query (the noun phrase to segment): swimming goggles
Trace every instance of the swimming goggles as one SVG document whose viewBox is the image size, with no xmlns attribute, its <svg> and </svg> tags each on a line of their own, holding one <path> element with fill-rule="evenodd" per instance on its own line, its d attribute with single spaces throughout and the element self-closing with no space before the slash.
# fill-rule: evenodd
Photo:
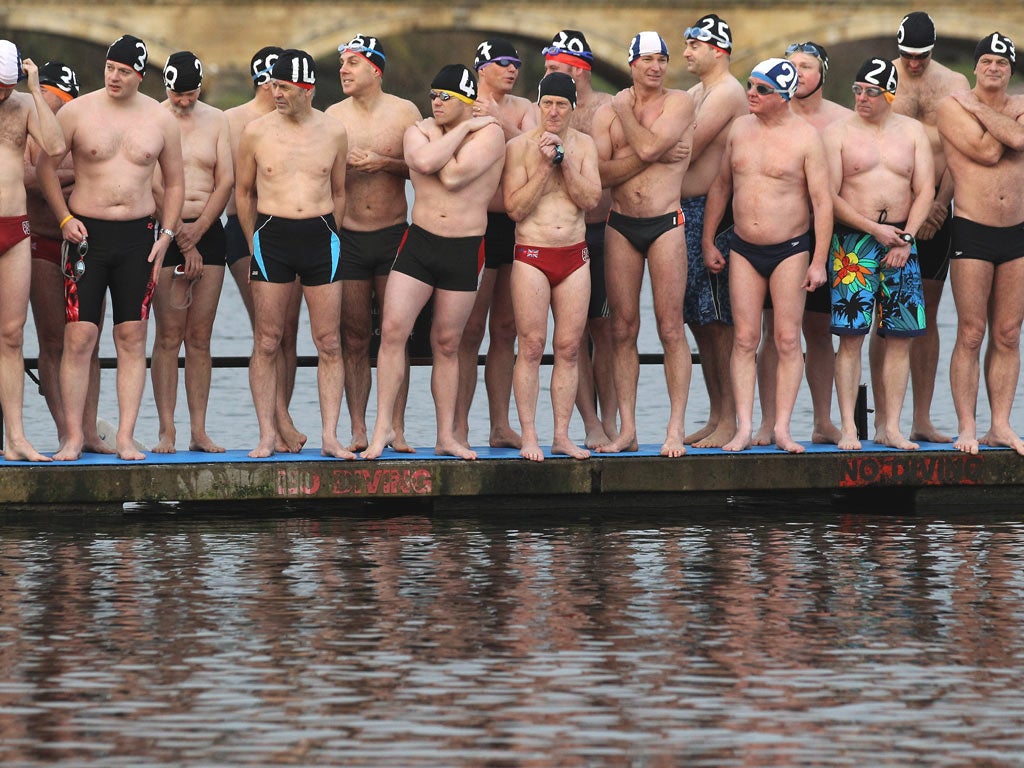
<svg viewBox="0 0 1024 768">
<path fill-rule="evenodd" d="M 89 248 L 88 242 L 84 240 L 76 244 L 63 240 L 61 248 L 61 267 L 64 277 L 75 283 L 85 274 L 86 266 L 84 259 L 88 252 Z M 77 255 L 77 259 L 72 260 L 73 255 Z M 72 254 L 72 248 L 76 250 Z"/>
<path fill-rule="evenodd" d="M 593 53 L 588 51 L 575 51 L 564 47 L 556 46 L 550 46 L 542 49 L 541 53 L 545 56 L 569 55 L 583 60 L 589 62 L 593 62 Z"/>
<path fill-rule="evenodd" d="M 880 96 L 884 93 L 884 89 L 873 86 L 863 86 L 859 84 L 852 84 L 852 91 L 856 97 L 863 94 L 873 98 Z"/>
<path fill-rule="evenodd" d="M 480 67 L 490 64 L 497 64 L 500 68 L 505 68 L 510 65 L 514 66 L 517 70 L 521 68 L 522 64 L 521 60 L 513 57 L 500 57 L 483 62 L 481 62 Z"/>
<path fill-rule="evenodd" d="M 794 43 L 787 46 L 785 52 L 787 56 L 794 53 L 807 53 L 821 59 L 823 56 L 819 48 L 812 43 L 808 42 L 802 43 Z"/>
<path fill-rule="evenodd" d="M 455 98 L 453 94 L 445 91 L 440 91 L 433 90 L 429 91 L 430 102 L 436 99 L 440 99 L 443 102 L 447 102 L 452 99 Z"/>
<path fill-rule="evenodd" d="M 759 83 L 754 83 L 748 80 L 746 86 L 748 91 L 753 87 L 759 95 L 766 96 L 775 93 L 779 93 L 781 92 L 767 85 Z"/>
<path fill-rule="evenodd" d="M 368 47 L 363 45 L 349 44 L 339 46 L 338 53 L 353 52 L 351 53 L 370 55 L 377 57 L 382 61 L 386 61 L 386 56 L 377 49 Z"/>
</svg>

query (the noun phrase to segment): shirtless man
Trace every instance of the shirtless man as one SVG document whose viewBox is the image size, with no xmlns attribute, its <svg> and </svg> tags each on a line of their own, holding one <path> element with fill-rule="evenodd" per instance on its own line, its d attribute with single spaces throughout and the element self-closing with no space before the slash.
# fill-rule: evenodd
<svg viewBox="0 0 1024 768">
<path fill-rule="evenodd" d="M 30 137 L 49 155 L 62 155 L 66 147 L 53 111 L 44 99 L 37 67 L 31 59 L 22 59 L 16 46 L 8 40 L 0 40 L 0 216 L 0 356 L 0 408 L 4 421 L 4 459 L 11 461 L 47 461 L 51 460 L 33 447 L 24 433 L 23 416 L 24 379 L 23 330 L 27 317 L 32 269 L 24 171 L 26 139 Z M 15 92 L 15 85 L 26 76 L 28 81 L 29 94 Z"/>
<path fill-rule="evenodd" d="M 26 142 L 24 177 L 27 199 L 27 213 L 32 232 L 31 239 L 32 271 L 30 297 L 38 347 L 39 390 L 44 397 L 57 429 L 58 445 L 65 439 L 64 408 L 60 392 L 59 370 L 63 350 L 65 322 L 64 279 L 61 262 L 62 241 L 58 224 L 38 184 L 36 167 L 41 151 L 38 144 L 30 136 Z M 76 73 L 71 67 L 62 62 L 52 61 L 39 68 L 39 78 L 44 100 L 54 114 L 66 103 L 77 97 L 80 91 Z M 100 437 L 97 427 L 97 415 L 100 378 L 98 346 L 90 366 L 90 378 L 83 427 L 85 437 L 83 451 L 110 454 L 114 451 Z M 65 199 L 70 196 L 74 183 L 74 171 L 70 155 L 66 155 L 57 171 Z"/>
<path fill-rule="evenodd" d="M 254 348 L 250 366 L 250 384 L 260 430 L 259 444 L 248 455 L 254 459 L 273 456 L 279 443 L 276 409 L 278 385 L 277 362 L 285 329 L 286 311 L 296 279 L 300 278 L 309 316 L 311 334 L 318 353 L 317 375 L 321 417 L 321 455 L 354 460 L 355 454 L 343 448 L 337 436 L 344 380 L 339 321 L 341 308 L 340 251 L 337 229 L 345 213 L 345 174 L 348 149 L 345 126 L 312 107 L 316 76 L 314 59 L 307 52 L 294 49 L 281 52 L 270 72 L 275 111 L 247 124 L 242 133 L 237 154 L 235 190 L 239 221 L 251 246 L 250 280 L 255 312 Z"/>
<path fill-rule="evenodd" d="M 937 125 L 954 184 L 955 214 L 953 221 L 951 269 L 950 278 L 958 316 L 957 335 L 950 363 L 950 383 L 959 426 L 955 447 L 964 453 L 977 454 L 980 445 L 1007 446 L 1024 456 L 1024 442 L 1009 422 L 1020 371 L 1020 336 L 1024 313 L 1024 200 L 1019 183 L 1024 174 L 1024 96 L 1007 94 L 1007 87 L 1015 66 L 1015 48 L 1011 39 L 996 31 L 981 39 L 975 49 L 975 87 L 970 91 L 954 93 L 939 103 Z M 991 414 L 990 429 L 981 439 L 977 438 L 977 409 L 980 349 L 988 330 L 988 346 L 985 357 L 985 379 Z"/>
<path fill-rule="evenodd" d="M 381 85 L 387 57 L 380 39 L 361 33 L 339 48 L 341 86 L 347 98 L 327 108 L 326 114 L 343 122 L 349 137 L 345 220 L 339 235 L 341 243 L 342 312 L 341 319 L 342 342 L 346 373 L 346 394 L 353 438 L 347 448 L 358 453 L 368 446 L 366 411 L 372 381 L 369 356 L 374 294 L 379 308 L 383 304 L 388 274 L 407 227 L 406 181 L 409 173 L 403 157 L 402 142 L 405 130 L 422 118 L 413 102 L 384 92 Z M 404 437 L 404 418 L 409 379 L 406 375 L 395 408 L 393 449 L 404 452 L 413 452 Z"/>
<path fill-rule="evenodd" d="M 369 447 L 360 456 L 371 460 L 379 457 L 394 438 L 393 413 L 405 371 L 405 347 L 417 317 L 432 295 L 434 301 L 431 334 L 432 365 L 431 385 L 438 427 L 434 453 L 472 460 L 478 456 L 456 433 L 455 411 L 459 376 L 459 342 L 474 303 L 483 256 L 483 238 L 487 225 L 487 208 L 498 188 L 505 156 L 505 136 L 497 120 L 491 115 L 472 116 L 478 86 L 473 72 L 461 64 L 444 65 L 430 85 L 432 116 L 407 129 L 403 145 L 414 193 L 411 225 L 393 264 L 383 307 L 381 344 L 378 359 L 378 403 L 376 421 Z"/>
<path fill-rule="evenodd" d="M 730 291 L 735 333 L 731 367 L 738 420 L 736 434 L 722 449 L 739 452 L 751 446 L 757 350 L 761 334 L 761 317 L 766 293 L 770 291 L 775 312 L 775 339 L 779 357 L 776 385 L 776 422 L 773 429 L 777 447 L 793 454 L 807 450 L 791 437 L 790 422 L 804 368 L 800 334 L 806 295 L 826 282 L 825 265 L 832 225 L 832 208 L 823 145 L 816 128 L 790 111 L 788 103 L 798 88 L 798 72 L 792 62 L 772 57 L 756 65 L 746 85 L 750 114 L 736 119 L 730 128 L 720 173 L 709 190 L 702 243 L 707 268 L 720 272 L 726 261 L 713 240 L 731 196 L 735 226 L 731 242 Z M 814 230 L 814 254 L 810 257 L 812 219 Z"/>
<path fill-rule="evenodd" d="M 145 386 L 147 325 L 153 292 L 159 281 L 164 256 L 177 228 L 184 199 L 184 179 L 180 132 L 176 121 L 157 101 L 139 92 L 148 54 L 144 41 L 126 34 L 109 46 L 104 71 L 104 87 L 69 102 L 56 116 L 63 129 L 67 149 L 55 157 L 41 156 L 38 167 L 39 182 L 71 250 L 85 255 L 86 270 L 79 278 L 66 283 L 68 313 L 60 377 L 67 435 L 54 459 L 78 460 L 84 448 L 83 418 L 86 406 L 91 360 L 97 343 L 106 290 L 111 292 L 117 362 L 118 428 L 115 442 L 117 455 L 126 461 L 146 458 L 134 442 L 134 432 Z M 68 151 L 74 162 L 75 187 L 66 201 L 56 171 Z M 153 178 L 158 166 L 163 180 L 161 226 L 157 226 Z"/>
<path fill-rule="evenodd" d="M 926 333 L 912 341 L 910 363 L 913 409 L 909 439 L 930 442 L 950 442 L 953 438 L 933 425 L 930 414 L 940 354 L 940 340 L 937 317 L 950 262 L 953 184 L 937 128 L 937 107 L 943 98 L 956 91 L 965 91 L 971 88 L 966 77 L 934 60 L 933 50 L 936 39 L 935 25 L 926 12 L 916 11 L 903 17 L 897 35 L 899 57 L 894 61 L 899 79 L 899 91 L 893 105 L 894 111 L 917 119 L 923 124 L 931 142 L 935 175 L 933 204 L 927 220 L 917 232 L 916 239 L 925 295 Z M 874 376 L 885 340 L 873 333 L 870 347 L 876 429 L 886 421 L 884 377 Z"/>
<path fill-rule="evenodd" d="M 678 194 L 688 166 L 695 121 L 693 100 L 687 92 L 664 87 L 669 58 L 666 44 L 657 32 L 645 31 L 634 36 L 627 52 L 634 86 L 621 91 L 595 113 L 593 132 L 598 151 L 602 184 L 611 189 L 612 203 L 606 235 L 606 273 L 615 277 L 607 283 L 613 331 L 615 379 L 622 427 L 614 440 L 596 450 L 611 453 L 638 450 L 636 403 L 639 373 L 637 342 L 640 324 L 640 295 L 646 260 L 650 273 L 659 338 L 664 349 L 664 366 L 671 411 L 661 455 L 675 458 L 684 455 L 684 419 L 691 373 L 691 356 L 683 325 L 683 304 L 686 281 L 685 235 Z"/>
<path fill-rule="evenodd" d="M 805 372 L 812 403 L 813 421 L 811 443 L 837 444 L 841 433 L 832 420 L 832 408 L 835 362 L 835 350 L 830 329 L 831 312 L 829 286 L 823 285 L 807 296 L 802 325 L 805 346 Z M 823 87 L 828 71 L 829 61 L 827 51 L 821 44 L 810 41 L 786 46 L 786 57 L 797 69 L 799 82 L 795 96 L 789 101 L 790 110 L 812 124 L 821 133 L 830 123 L 853 116 L 852 110 L 823 97 Z M 754 445 L 769 445 L 774 442 L 773 429 L 775 421 L 775 385 L 778 357 L 774 345 L 774 311 L 769 297 L 763 314 L 764 323 L 761 346 L 758 352 L 758 390 L 762 421 L 754 436 Z"/>
<path fill-rule="evenodd" d="M 720 168 L 728 128 L 734 119 L 748 113 L 744 88 L 729 71 L 730 58 L 733 47 L 731 30 L 728 24 L 715 14 L 707 14 L 684 32 L 686 66 L 701 81 L 688 90 L 696 106 L 697 120 L 689 169 L 683 178 L 680 203 L 685 219 L 686 247 L 688 260 L 684 318 L 696 342 L 709 401 L 709 415 L 706 425 L 685 437 L 685 442 L 700 447 L 720 447 L 735 434 L 736 418 L 729 367 L 733 335 L 732 318 L 728 290 L 728 266 L 720 273 L 710 273 L 704 262 L 701 245 L 706 195 Z M 728 249 L 728 223 L 718 235 L 718 246 L 724 255 Z"/>
<path fill-rule="evenodd" d="M 297 364 L 297 336 L 303 289 L 296 279 L 284 313 L 284 327 L 281 343 L 281 352 L 276 362 L 278 399 L 275 408 L 278 439 L 277 451 L 298 452 L 306 442 L 306 436 L 296 428 L 289 412 L 289 405 L 294 387 Z M 250 101 L 224 111 L 229 125 L 232 159 L 236 163 L 238 146 L 242 131 L 247 124 L 275 109 L 270 83 L 270 70 L 284 49 L 274 46 L 266 46 L 255 53 L 251 59 L 250 70 L 254 87 L 254 96 Z M 249 242 L 239 223 L 234 195 L 229 195 L 226 211 L 225 233 L 227 244 L 227 263 L 248 312 L 251 325 L 255 323 L 249 278 L 250 262 Z"/>
<path fill-rule="evenodd" d="M 591 289 L 587 323 L 579 351 L 579 385 L 575 402 L 586 431 L 585 445 L 592 449 L 605 444 L 618 432 L 617 405 L 614 387 L 612 339 L 606 287 L 604 250 L 606 220 L 611 204 L 610 190 L 604 189 L 598 206 L 585 212 L 586 239 L 590 260 Z M 593 54 L 585 35 L 579 30 L 564 29 L 558 32 L 543 52 L 545 59 L 545 73 L 560 72 L 570 75 L 575 82 L 577 95 L 576 107 L 571 111 L 570 127 L 592 136 L 593 117 L 598 108 L 611 100 L 612 94 L 594 90 L 592 83 Z"/>
<path fill-rule="evenodd" d="M 220 217 L 232 190 L 233 176 L 228 124 L 221 110 L 199 101 L 202 81 L 202 63 L 191 51 L 180 51 L 170 55 L 163 70 L 167 99 L 163 104 L 180 126 L 185 179 L 185 201 L 175 238 L 168 248 L 162 268 L 162 278 L 154 296 L 156 336 L 152 352 L 151 375 L 159 422 L 159 440 L 152 450 L 157 453 L 175 453 L 176 430 L 174 416 L 178 384 L 178 356 L 183 342 L 185 347 L 185 387 L 190 423 L 189 451 L 224 452 L 207 434 L 206 421 L 212 370 L 210 343 L 225 272 L 226 239 Z M 157 174 L 158 204 L 163 191 Z"/>
<path fill-rule="evenodd" d="M 485 252 L 485 268 L 472 312 L 464 330 L 459 355 L 459 394 L 456 411 L 456 434 L 465 446 L 469 446 L 469 414 L 478 378 L 478 358 L 485 330 L 489 336 L 484 372 L 490 422 L 489 446 L 521 448 L 521 438 L 512 428 L 509 420 L 516 335 L 511 300 L 510 282 L 515 242 L 515 225 L 506 212 L 501 191 L 497 190 L 489 205 Z M 521 61 L 515 47 L 506 39 L 494 38 L 482 42 L 477 49 L 474 64 L 479 80 L 479 93 L 473 108 L 473 116 L 491 116 L 501 125 L 506 141 L 537 126 L 536 106 L 528 99 L 510 94 L 518 78 Z"/>
<path fill-rule="evenodd" d="M 576 87 L 571 75 L 554 71 L 541 80 L 538 91 L 541 125 L 507 143 L 502 186 L 506 209 L 516 224 L 516 246 L 511 285 L 519 348 L 514 371 L 514 389 L 522 436 L 521 457 L 533 461 L 543 461 L 536 426 L 540 366 L 547 340 L 547 325 L 549 310 L 554 320 L 553 342 L 554 362 L 550 384 L 554 424 L 551 453 L 584 460 L 591 452 L 576 445 L 569 437 L 569 424 L 578 387 L 578 353 L 585 327 L 590 293 L 590 267 L 586 239 L 585 211 L 597 206 L 602 195 L 596 148 L 590 136 L 570 127 L 570 116 L 576 104 Z"/>
<path fill-rule="evenodd" d="M 899 424 L 909 378 L 911 340 L 925 333 L 924 298 L 914 236 L 932 209 L 934 173 L 931 146 L 922 124 L 912 118 L 894 112 L 891 104 L 897 91 L 898 79 L 895 66 L 883 58 L 869 58 L 854 77 L 855 112 L 852 116 L 832 123 L 823 133 L 836 222 L 828 262 L 832 330 L 840 339 L 835 365 L 835 381 L 842 421 L 839 449 L 860 450 L 855 413 L 860 380 L 863 340 L 875 325 L 886 340 L 881 374 L 885 379 L 885 421 L 874 440 L 895 449 L 916 450 L 920 446 L 903 435 Z"/>
</svg>

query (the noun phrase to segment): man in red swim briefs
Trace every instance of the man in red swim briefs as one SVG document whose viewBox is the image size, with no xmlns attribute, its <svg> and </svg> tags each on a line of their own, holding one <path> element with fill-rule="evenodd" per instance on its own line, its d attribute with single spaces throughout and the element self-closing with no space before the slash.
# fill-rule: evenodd
<svg viewBox="0 0 1024 768">
<path fill-rule="evenodd" d="M 519 344 L 512 382 L 522 433 L 522 457 L 534 461 L 543 461 L 535 421 L 539 387 L 539 368 L 547 337 L 547 317 L 550 306 L 554 319 L 554 366 L 551 378 L 551 397 L 554 416 L 554 434 L 551 453 L 584 460 L 591 453 L 570 441 L 568 430 L 578 385 L 577 355 L 589 314 L 590 274 L 585 214 L 599 203 L 602 191 L 596 146 L 590 136 L 570 127 L 570 119 L 576 104 L 576 87 L 571 75 L 553 71 L 541 80 L 538 92 L 541 125 L 507 142 L 502 188 L 506 210 L 516 224 L 516 242 L 511 280 L 512 302 Z"/>
</svg>

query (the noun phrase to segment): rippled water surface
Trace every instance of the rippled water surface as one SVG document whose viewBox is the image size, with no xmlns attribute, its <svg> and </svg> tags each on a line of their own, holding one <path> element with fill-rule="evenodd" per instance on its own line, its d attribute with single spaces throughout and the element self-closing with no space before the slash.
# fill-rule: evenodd
<svg viewBox="0 0 1024 768">
<path fill-rule="evenodd" d="M 653 514 L 495 521 L 417 517 L 345 518 L 305 513 L 249 518 L 92 516 L 6 518 L 0 538 L 0 761 L 6 766 L 60 762 L 65 765 L 640 766 L 790 766 L 1017 765 L 1024 754 L 1022 523 L 998 514 L 898 519 L 795 510 L 775 509 L 682 510 Z"/>
</svg>

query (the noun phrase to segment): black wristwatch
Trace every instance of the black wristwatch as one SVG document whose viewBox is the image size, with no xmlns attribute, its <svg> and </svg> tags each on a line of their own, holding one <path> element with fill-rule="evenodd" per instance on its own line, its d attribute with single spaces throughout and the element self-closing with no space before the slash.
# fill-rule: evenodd
<svg viewBox="0 0 1024 768">
<path fill-rule="evenodd" d="M 552 159 L 552 164 L 557 165 L 561 164 L 564 159 L 564 147 L 560 144 L 555 146 L 555 153 Z"/>
<path fill-rule="evenodd" d="M 913 234 L 912 236 L 909 232 L 905 232 L 900 235 L 900 237 L 903 241 L 908 244 L 913 244 L 915 240 Z"/>
</svg>

